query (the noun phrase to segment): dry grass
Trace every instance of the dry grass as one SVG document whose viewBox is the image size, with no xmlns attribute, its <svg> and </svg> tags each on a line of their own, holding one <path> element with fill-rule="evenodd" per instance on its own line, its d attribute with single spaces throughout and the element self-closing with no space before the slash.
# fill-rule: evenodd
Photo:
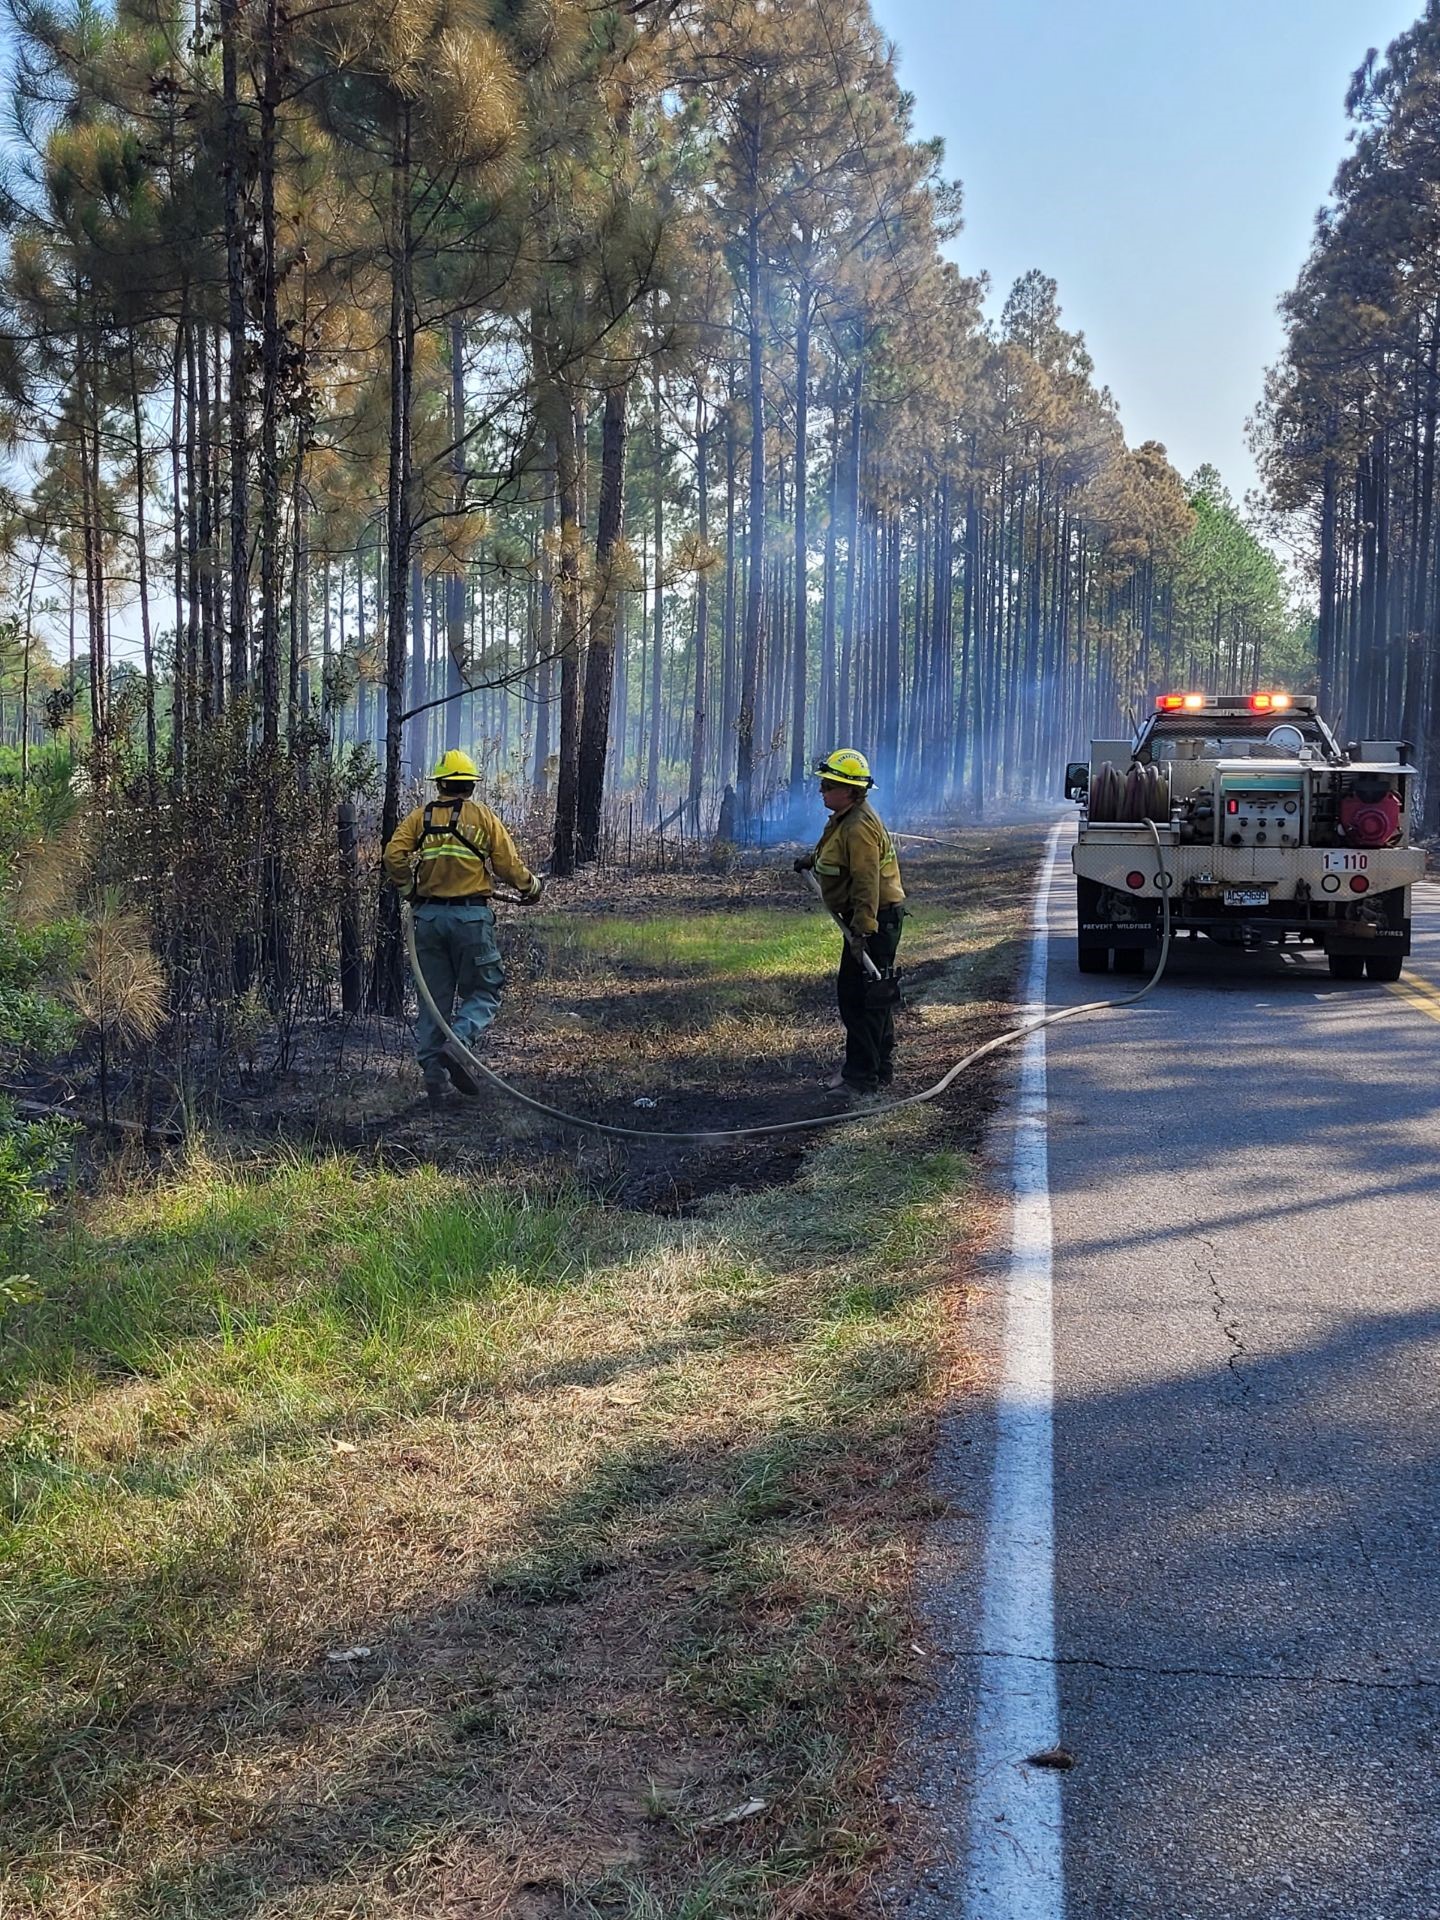
<svg viewBox="0 0 1440 1920">
<path fill-rule="evenodd" d="M 539 1172 L 390 1171 L 340 1156 L 197 1157 L 160 1184 L 102 1197 L 52 1235 L 30 1264 L 42 1297 L 7 1309 L 0 1362 L 0 1912 L 9 1920 L 87 1915 L 217 1920 L 600 1915 L 646 1920 L 850 1913 L 885 1840 L 876 1787 L 916 1664 L 909 1650 L 906 1568 L 929 1505 L 924 1473 L 938 1398 L 966 1376 L 955 1334 L 964 1249 L 982 1225 L 955 1115 L 929 1109 L 872 1122 L 809 1150 L 792 1184 L 714 1197 L 686 1221 L 597 1205 L 590 1192 Z M 1028 880 L 1014 849 L 984 912 L 922 922 L 909 958 L 930 976 L 906 1044 L 950 1053 L 958 1013 L 999 993 Z M 703 1070 L 745 1054 L 739 1007 L 697 1020 L 691 1048 L 643 1058 Z M 553 986 L 558 1000 L 595 978 L 583 940 Z M 714 986 L 717 944 L 675 959 Z M 800 1003 L 775 1008 L 776 1029 L 823 1019 Z M 802 947 L 772 974 L 785 991 L 811 961 Z M 625 1023 L 599 1028 L 623 1052 Z"/>
</svg>

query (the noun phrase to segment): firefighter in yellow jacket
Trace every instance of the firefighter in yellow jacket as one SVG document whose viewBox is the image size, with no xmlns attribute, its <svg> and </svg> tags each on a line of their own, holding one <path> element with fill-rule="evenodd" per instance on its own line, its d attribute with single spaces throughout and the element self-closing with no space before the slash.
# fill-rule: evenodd
<svg viewBox="0 0 1440 1920">
<path fill-rule="evenodd" d="M 497 1015 L 505 977 L 494 929 L 492 873 L 532 903 L 541 897 L 544 882 L 524 864 L 507 829 L 493 811 L 473 798 L 478 770 L 468 754 L 451 749 L 436 766 L 437 799 L 412 811 L 399 825 L 383 853 L 387 877 L 397 889 L 411 893 L 416 949 L 427 986 L 458 1038 L 473 1049 Z M 479 1094 L 479 1083 L 463 1058 L 448 1041 L 422 1000 L 417 1025 L 417 1044 L 427 1097 L 437 1106 L 443 1103 L 447 1079 L 466 1095 Z"/>
<path fill-rule="evenodd" d="M 812 854 L 796 862 L 797 871 L 809 868 L 816 874 L 827 907 L 852 931 L 842 950 L 837 981 L 837 1003 L 846 1034 L 846 1053 L 840 1072 L 828 1083 L 831 1089 L 872 1093 L 892 1082 L 894 1043 L 894 1002 L 876 1005 L 859 955 L 864 951 L 884 974 L 893 968 L 901 934 L 906 902 L 894 842 L 866 797 L 874 784 L 866 757 L 852 749 L 839 749 L 816 766 L 821 796 L 831 817 Z"/>
</svg>

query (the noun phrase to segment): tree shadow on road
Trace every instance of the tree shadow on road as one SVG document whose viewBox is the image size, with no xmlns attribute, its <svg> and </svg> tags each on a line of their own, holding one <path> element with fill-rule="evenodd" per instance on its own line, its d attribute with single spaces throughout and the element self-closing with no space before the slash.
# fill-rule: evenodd
<svg viewBox="0 0 1440 1920">
<path fill-rule="evenodd" d="M 1198 1227 L 1189 1203 L 1173 1226 L 1104 1201 L 1084 1211 L 1078 1156 L 1055 1154 L 1057 1218 L 1082 1228 L 1056 1242 L 1056 1605 L 1061 1741 L 1078 1760 L 1060 1786 L 1072 1911 L 1113 1920 L 1295 1920 L 1296 1915 L 1416 1917 L 1440 1911 L 1435 1754 L 1440 1745 L 1440 1463 L 1434 1415 L 1440 1328 L 1428 1249 L 1409 1237 L 1427 1212 L 1434 1179 L 1396 1153 L 1430 1109 L 1426 1090 L 1403 1070 L 1397 1095 L 1371 1129 L 1348 1124 L 1342 1095 L 1317 1089 L 1299 1119 L 1343 1190 L 1366 1193 L 1375 1235 L 1356 1243 L 1326 1227 L 1343 1194 L 1242 1176 L 1218 1184 L 1199 1137 L 1179 1129 L 1165 1160 L 1140 1182 L 1158 1209 L 1176 1182 L 1207 1180 Z M 977 1404 L 951 1421 L 937 1471 L 952 1512 L 932 1542 L 923 1590 L 932 1645 L 945 1676 L 917 1722 L 896 1782 L 911 1828 L 904 1870 L 893 1878 L 885 1913 L 922 1917 L 959 1910 L 967 1862 L 971 1711 L 987 1671 L 976 1596 L 992 1443 L 991 1411 Z M 1205 1060 L 1174 1062 L 1157 1079 L 1179 1114 L 1204 1097 Z M 1274 1138 L 1274 1109 L 1237 1102 L 1237 1140 Z M 1124 1124 L 1093 1118 L 1096 1166 L 1133 1139 Z M 1069 1118 L 1069 1091 L 1060 1075 L 1057 1126 Z"/>
</svg>

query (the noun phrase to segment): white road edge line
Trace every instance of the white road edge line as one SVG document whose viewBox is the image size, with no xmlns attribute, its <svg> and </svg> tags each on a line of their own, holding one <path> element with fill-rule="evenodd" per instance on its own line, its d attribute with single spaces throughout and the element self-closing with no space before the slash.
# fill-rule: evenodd
<svg viewBox="0 0 1440 1920">
<path fill-rule="evenodd" d="M 1012 1165 L 1014 1207 L 997 1403 L 996 1440 L 981 1609 L 974 1736 L 975 1771 L 970 1816 L 966 1906 L 967 1920 L 1064 1920 L 1060 1772 L 1026 1765 L 1027 1756 L 1056 1746 L 1059 1738 L 1054 1622 L 1052 1221 L 1048 1179 L 1046 1032 L 1040 1028 L 1026 1041 L 1021 1055 Z M 1037 890 L 1025 990 L 1028 1014 L 1046 1011 L 1050 895 L 1062 822 L 1049 835 Z"/>
</svg>

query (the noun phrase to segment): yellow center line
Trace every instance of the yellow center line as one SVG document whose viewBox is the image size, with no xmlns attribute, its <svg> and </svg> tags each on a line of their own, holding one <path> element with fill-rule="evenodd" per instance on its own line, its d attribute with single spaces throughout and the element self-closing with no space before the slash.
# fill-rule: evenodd
<svg viewBox="0 0 1440 1920">
<path fill-rule="evenodd" d="M 1396 983 L 1386 983 L 1389 992 L 1408 1003 L 1412 1008 L 1440 1023 L 1440 993 L 1427 985 L 1423 991 L 1417 991 L 1415 981 L 1403 979 Z"/>
<path fill-rule="evenodd" d="M 1398 984 L 1414 993 L 1440 1000 L 1440 988 L 1426 977 L 1412 971 L 1404 974 Z"/>
</svg>

